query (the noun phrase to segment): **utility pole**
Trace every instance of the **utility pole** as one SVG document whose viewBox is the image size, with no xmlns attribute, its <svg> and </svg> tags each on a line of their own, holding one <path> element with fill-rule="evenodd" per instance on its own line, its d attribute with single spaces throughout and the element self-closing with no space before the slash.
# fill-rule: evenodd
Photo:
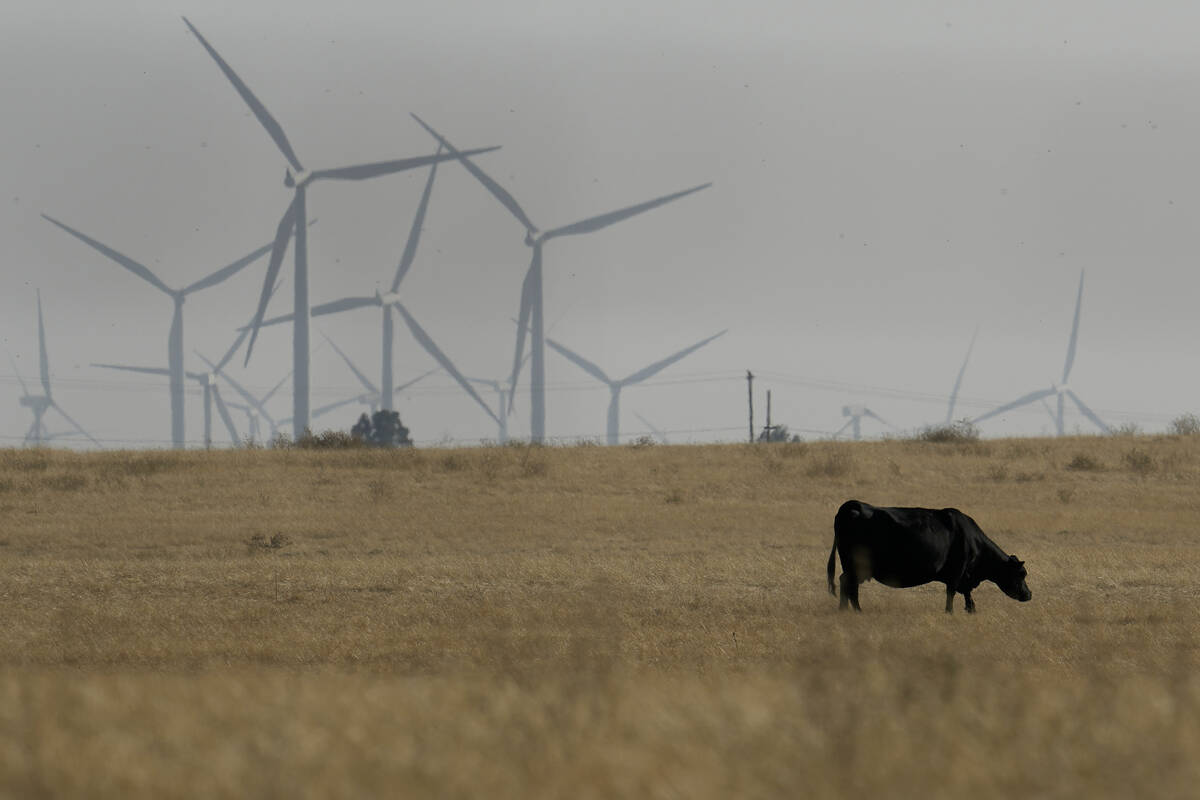
<svg viewBox="0 0 1200 800">
<path fill-rule="evenodd" d="M 753 445 L 754 439 L 753 404 L 753 395 L 752 386 L 754 377 L 751 371 L 747 370 L 749 409 L 749 442 Z"/>
<path fill-rule="evenodd" d="M 769 443 L 773 441 L 773 434 L 774 428 L 771 421 L 771 390 L 767 390 L 767 396 L 766 419 L 766 424 L 764 428 L 764 432 L 765 440 Z"/>
</svg>

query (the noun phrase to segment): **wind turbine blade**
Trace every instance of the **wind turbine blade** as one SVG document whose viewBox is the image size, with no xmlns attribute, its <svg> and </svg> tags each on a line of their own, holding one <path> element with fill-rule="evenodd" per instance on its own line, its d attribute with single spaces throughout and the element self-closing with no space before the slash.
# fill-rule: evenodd
<svg viewBox="0 0 1200 800">
<path fill-rule="evenodd" d="M 713 184 L 707 183 L 701 185 L 618 210 L 596 216 L 571 224 L 550 230 L 544 235 L 544 239 L 592 232 L 624 220 L 708 187 Z"/>
<path fill-rule="evenodd" d="M 281 126 L 234 71 L 191 23 L 187 18 L 182 19 L 229 80 L 288 161 L 297 172 L 304 171 Z"/>
<path fill-rule="evenodd" d="M 239 441 L 239 436 L 235 425 L 231 415 L 222 398 L 218 388 L 215 384 L 212 388 L 212 394 L 216 404 L 218 412 L 229 433 L 232 442 L 236 445 Z"/>
<path fill-rule="evenodd" d="M 51 390 L 47 348 L 45 338 L 42 309 L 40 299 L 40 289 L 37 293 L 38 319 L 39 359 L 40 376 L 45 395 L 49 399 L 51 396 Z"/>
<path fill-rule="evenodd" d="M 436 368 L 427 371 L 415 378 L 397 387 L 393 391 L 397 393 L 414 385 L 428 376 L 440 371 L 440 368 Z"/>
<path fill-rule="evenodd" d="M 434 163 L 431 167 L 399 264 L 391 288 L 392 293 L 397 292 L 401 282 L 409 269 L 415 257 L 421 231 L 423 227 L 438 164 Z M 442 153 L 442 147 L 439 143 L 438 154 Z"/>
<path fill-rule="evenodd" d="M 244 366 L 248 364 L 254 343 L 268 303 L 274 291 L 277 276 L 286 252 L 287 244 L 296 223 L 296 211 L 297 201 L 303 189 L 299 189 L 293 198 L 281 220 L 278 227 L 258 307 L 251 325 L 251 334 L 247 349 Z"/>
<path fill-rule="evenodd" d="M 665 444 L 669 443 L 665 433 L 659 429 L 657 427 L 644 417 L 636 412 L 633 412 L 635 417 L 640 421 L 655 435 Z"/>
<path fill-rule="evenodd" d="M 206 380 L 206 373 L 201 373 L 190 371 L 185 371 L 185 376 L 189 379 L 202 383 Z"/>
<path fill-rule="evenodd" d="M 695 351 L 724 334 L 728 330 L 723 330 L 717 334 L 708 337 L 678 352 L 648 366 L 632 374 L 621 381 L 621 385 L 630 385 L 643 381 Z"/>
<path fill-rule="evenodd" d="M 219 361 L 214 365 L 196 351 L 197 355 L 204 359 L 214 371 L 220 373 L 230 360 L 249 332 L 250 326 L 248 325 L 238 329 L 239 332 L 233 343 Z M 272 296 L 280 287 L 282 281 L 278 281 L 272 289 Z"/>
<path fill-rule="evenodd" d="M 98 363 L 93 362 L 91 366 L 95 367 L 133 372 L 145 374 L 162 375 L 169 375 L 169 369 L 165 368 L 161 368 L 121 365 L 116 364 Z"/>
<path fill-rule="evenodd" d="M 958 393 L 978 334 L 978 325 L 973 335 L 966 354 L 957 376 L 950 397 L 945 425 L 951 424 L 955 405 Z"/>
<path fill-rule="evenodd" d="M 266 413 L 263 407 L 269 400 L 286 382 L 292 378 L 294 370 L 290 370 L 279 382 L 260 399 L 259 406 L 260 411 L 266 415 Z"/>
<path fill-rule="evenodd" d="M 243 269 L 274 248 L 273 241 L 257 249 L 227 266 L 192 284 L 181 291 L 185 295 L 220 283 Z"/>
<path fill-rule="evenodd" d="M 1084 272 L 1081 270 L 1080 280 L 1078 289 L 1077 298 L 1073 322 L 1063 374 L 1062 383 L 1066 383 L 1068 379 L 1073 363 L 1075 357 L 1081 309 L 1082 294 L 1084 279 Z"/>
<path fill-rule="evenodd" d="M 1049 388 L 1030 393 L 1019 398 L 1013 401 L 998 407 L 972 420 L 973 424 L 995 416 L 1024 405 L 1035 402 L 1041 399 L 1049 396 L 1055 394 L 1055 389 Z"/>
<path fill-rule="evenodd" d="M 895 426 L 869 409 L 864 408 L 864 415 L 870 417 L 895 430 L 896 430 Z"/>
<path fill-rule="evenodd" d="M 1043 398 L 1039 401 L 1040 404 L 1046 412 L 1048 416 L 1053 423 L 1057 423 L 1057 417 L 1053 409 L 1050 408 L 1049 404 L 1046 403 L 1045 398 Z"/>
<path fill-rule="evenodd" d="M 374 296 L 364 296 L 360 297 L 347 297 L 311 307 L 310 316 L 319 316 L 366 307 L 377 307 L 381 304 L 379 298 Z M 259 327 L 268 327 L 292 321 L 294 317 L 293 313 L 286 314 L 266 319 L 260 322 Z M 251 325 L 247 325 L 238 330 L 250 330 Z"/>
<path fill-rule="evenodd" d="M 839 437 L 848 428 L 854 423 L 854 419 L 852 416 L 844 425 L 833 434 L 833 438 Z"/>
<path fill-rule="evenodd" d="M 227 374 L 223 372 L 221 367 L 214 364 L 202 354 L 198 352 L 195 354 L 202 359 L 213 371 L 221 376 L 247 403 L 269 419 L 270 417 L 262 406 L 261 402 L 257 399 L 237 381 Z"/>
<path fill-rule="evenodd" d="M 331 411 L 344 406 L 355 403 L 359 403 L 369 405 L 372 398 L 364 393 L 356 396 L 325 405 L 315 409 L 310 413 L 314 417 L 321 416 Z"/>
<path fill-rule="evenodd" d="M 311 314 L 317 316 L 346 311 L 366 307 L 377 307 L 381 305 L 380 298 L 375 296 L 347 297 L 332 301 L 312 307 Z"/>
<path fill-rule="evenodd" d="M 104 447 L 98 440 L 85 430 L 58 405 L 52 402 L 51 407 L 55 409 L 60 415 L 80 433 L 90 440 L 99 447 Z"/>
<path fill-rule="evenodd" d="M 42 213 L 43 218 L 62 229 L 81 241 L 105 255 L 112 260 L 124 267 L 169 295 L 174 296 L 175 292 L 143 265 L 51 217 Z"/>
<path fill-rule="evenodd" d="M 536 266 L 540 264 L 541 252 L 541 245 L 535 245 L 532 262 L 523 282 L 517 328 L 516 348 L 514 354 L 513 367 L 510 379 L 509 400 L 509 405 L 511 409 L 516 387 L 523 362 L 523 355 L 525 336 L 529 323 L 534 295 L 534 277 L 537 272 Z"/>
<path fill-rule="evenodd" d="M 458 159 L 460 154 L 448 153 L 379 162 L 329 169 L 312 171 L 312 179 L 362 180 L 431 165 L 442 161 Z M 461 156 L 475 155 L 500 149 L 498 146 L 462 151 Z"/>
<path fill-rule="evenodd" d="M 415 114 L 410 115 L 444 147 L 454 156 L 463 156 L 459 160 L 466 169 L 523 225 L 530 234 L 536 233 L 538 229 L 532 222 L 512 195 L 461 153 L 447 140 Z"/>
<path fill-rule="evenodd" d="M 402 304 L 396 302 L 395 307 L 402 316 L 414 337 L 441 366 L 444 370 L 452 376 L 460 385 L 485 411 L 493 420 L 500 424 L 500 420 L 445 354 L 438 347 Z"/>
<path fill-rule="evenodd" d="M 1068 389 L 1067 394 L 1083 414 L 1105 433 L 1111 433 L 1110 427 L 1106 424 L 1088 407 L 1083 402 L 1072 390 Z"/>
<path fill-rule="evenodd" d="M 8 353 L 8 357 L 13 369 L 14 374 L 17 378 L 20 384 L 22 391 L 25 396 L 29 395 L 28 389 L 21 376 L 14 358 L 12 357 L 11 353 Z"/>
<path fill-rule="evenodd" d="M 380 391 L 352 361 L 325 333 L 320 334 L 348 366 L 363 386 L 370 392 L 377 396 L 380 394 Z"/>
<path fill-rule="evenodd" d="M 545 343 L 565 358 L 578 366 L 601 382 L 611 386 L 615 383 L 599 366 L 548 337 Z"/>
</svg>

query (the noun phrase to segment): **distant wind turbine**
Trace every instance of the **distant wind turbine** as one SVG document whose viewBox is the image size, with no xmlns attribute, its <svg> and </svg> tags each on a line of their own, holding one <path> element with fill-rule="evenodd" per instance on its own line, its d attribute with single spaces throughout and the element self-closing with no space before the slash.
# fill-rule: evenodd
<svg viewBox="0 0 1200 800">
<path fill-rule="evenodd" d="M 651 432 L 653 434 L 658 437 L 663 444 L 670 444 L 665 432 L 660 429 L 644 417 L 636 412 L 634 414 Z"/>
<path fill-rule="evenodd" d="M 944 424 L 948 426 L 952 424 L 955 405 L 959 391 L 978 333 L 978 327 L 976 327 L 960 369 L 957 375 L 952 391 L 950 395 L 946 419 Z"/>
<path fill-rule="evenodd" d="M 463 151 L 460 162 L 525 228 L 525 244 L 533 249 L 532 259 L 522 285 L 519 320 L 510 391 L 510 402 L 518 380 L 527 326 L 531 326 L 531 441 L 541 443 L 545 435 L 545 375 L 544 364 L 545 346 L 542 267 L 542 249 L 545 242 L 558 237 L 594 232 L 711 186 L 707 183 L 631 206 L 544 231 L 538 230 L 512 195 L 471 161 Z M 442 146 L 453 154 L 459 154 L 455 147 L 439 133 L 414 114 L 414 119 L 432 135 Z"/>
<path fill-rule="evenodd" d="M 58 438 L 64 434 L 48 434 L 45 428 L 43 419 L 47 410 L 53 409 L 77 431 L 99 447 L 101 443 L 88 433 L 55 402 L 52 396 L 49 365 L 40 295 L 39 289 L 37 295 L 39 358 L 39 371 L 43 395 L 34 395 L 30 393 L 11 356 L 9 356 L 15 374 L 21 386 L 23 395 L 20 400 L 20 405 L 30 408 L 34 416 L 34 420 L 25 437 L 25 442 L 40 445 L 49 439 Z"/>
<path fill-rule="evenodd" d="M 1068 380 L 1075 358 L 1080 320 L 1084 273 L 1081 269 L 1077 299 L 1062 378 L 1059 383 L 1052 383 L 1050 387 L 1029 393 L 975 418 L 972 422 L 976 424 L 982 421 L 1028 404 L 1040 401 L 1053 395 L 1057 395 L 1057 414 L 1055 420 L 1057 435 L 1061 437 L 1065 433 L 1064 414 L 1064 397 L 1069 397 L 1083 414 L 1103 432 L 1107 433 L 1111 430 L 1068 386 Z"/>
<path fill-rule="evenodd" d="M 216 285 L 231 277 L 270 251 L 273 245 L 268 243 L 228 265 L 182 289 L 171 289 L 147 267 L 53 218 L 43 214 L 44 218 L 170 296 L 174 303 L 174 313 L 168 337 L 168 369 L 162 373 L 169 377 L 171 408 L 172 447 L 179 448 L 185 447 L 184 394 L 184 358 L 183 305 L 188 295 Z"/>
<path fill-rule="evenodd" d="M 382 393 L 335 342 L 322 332 L 325 340 L 349 368 L 366 391 L 353 399 L 368 405 L 373 413 L 381 409 L 390 411 L 394 409 L 394 404 L 390 398 L 385 404 L 384 398 L 397 392 L 401 392 L 440 370 L 440 368 L 431 369 L 408 381 L 386 394 Z"/>
<path fill-rule="evenodd" d="M 892 425 L 867 407 L 859 405 L 845 405 L 842 410 L 842 415 L 849 418 L 846 424 L 834 434 L 834 438 L 838 437 L 848 428 L 852 428 L 853 440 L 857 441 L 861 440 L 861 422 L 863 418 L 872 418 L 894 429 Z"/>
<path fill-rule="evenodd" d="M 607 445 L 618 445 L 619 436 L 620 393 L 623 388 L 642 382 L 724 334 L 723 330 L 627 376 L 619 380 L 612 379 L 594 363 L 586 359 L 552 339 L 547 338 L 547 345 L 603 383 L 607 385 L 610 391 L 610 400 L 607 416 Z"/>
<path fill-rule="evenodd" d="M 293 190 L 293 197 L 278 226 L 245 358 L 248 363 L 261 321 L 285 253 L 289 237 L 295 232 L 294 258 L 295 278 L 293 342 L 294 347 L 293 414 L 294 435 L 299 438 L 308 426 L 310 397 L 309 342 L 310 307 L 308 293 L 307 243 L 305 228 L 296 221 L 306 219 L 306 188 L 312 182 L 323 179 L 348 180 L 363 180 L 429 165 L 439 161 L 459 158 L 460 154 L 441 154 L 320 170 L 306 170 L 298 159 L 282 127 L 229 65 L 185 17 L 184 22 L 231 83 L 288 162 L 284 184 Z M 460 155 L 484 153 L 498 148 L 491 147 L 467 151 Z"/>
<path fill-rule="evenodd" d="M 215 400 L 218 412 L 229 433 L 232 442 L 236 445 L 240 440 L 231 416 L 220 394 L 215 372 L 203 372 L 185 371 L 185 376 L 199 384 L 203 390 L 204 412 L 204 446 L 207 450 L 212 444 L 212 408 Z M 93 367 L 154 375 L 169 375 L 169 369 L 165 368 L 106 363 L 92 363 Z"/>
</svg>

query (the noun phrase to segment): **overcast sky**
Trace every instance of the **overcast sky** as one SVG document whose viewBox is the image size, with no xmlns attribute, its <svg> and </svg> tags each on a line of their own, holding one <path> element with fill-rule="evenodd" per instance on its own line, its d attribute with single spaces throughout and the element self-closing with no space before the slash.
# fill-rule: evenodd
<svg viewBox="0 0 1200 800">
<path fill-rule="evenodd" d="M 37 387 L 36 288 L 41 287 L 55 400 L 107 446 L 165 446 L 170 436 L 167 380 L 96 370 L 97 360 L 165 366 L 171 299 L 39 218 L 46 212 L 148 265 L 168 286 L 185 286 L 270 240 L 289 200 L 282 156 L 179 17 L 186 14 L 280 121 L 306 167 L 330 167 L 434 152 L 434 141 L 408 117 L 415 111 L 460 147 L 503 145 L 478 160 L 545 229 L 712 180 L 712 188 L 600 232 L 546 244 L 545 299 L 549 335 L 620 377 L 720 330 L 730 333 L 622 397 L 622 439 L 647 432 L 636 412 L 680 442 L 745 438 L 747 368 L 756 372 L 756 423 L 772 389 L 774 418 L 810 438 L 843 426 L 842 405 L 865 405 L 901 430 L 939 422 L 973 331 L 980 331 L 954 416 L 973 416 L 1061 378 L 1080 271 L 1086 270 L 1079 344 L 1069 386 L 1108 422 L 1161 431 L 1178 413 L 1200 411 L 1195 224 L 1200 208 L 1194 153 L 1200 141 L 1200 7 L 1188 2 L 743 2 L 364 2 L 48 3 L 11 0 L 0 7 L 1 207 L 0 337 L 32 390 Z M 500 378 L 511 369 L 520 287 L 530 256 L 519 224 L 459 166 L 440 169 L 418 256 L 401 289 L 410 310 L 465 373 Z M 322 182 L 309 191 L 311 295 L 314 303 L 390 285 L 426 175 L 413 172 L 361 183 Z M 255 308 L 266 264 L 261 262 L 185 303 L 185 348 L 219 357 Z M 495 438 L 497 426 L 441 374 L 413 387 L 396 405 L 419 443 Z M 551 438 L 601 437 L 609 391 L 577 367 L 548 353 L 547 433 Z M 379 311 L 365 310 L 314 321 L 378 381 Z M 264 330 L 247 369 L 238 357 L 233 375 L 263 392 L 291 369 L 290 328 Z M 313 406 L 360 392 L 353 376 L 314 331 Z M 0 367 L 0 443 L 19 444 L 31 419 L 7 358 Z M 1051 432 L 1049 415 L 1037 405 L 983 422 L 985 436 Z M 398 325 L 397 384 L 433 365 Z M 202 440 L 200 390 L 189 384 L 187 439 Z M 509 429 L 527 436 L 530 398 L 523 382 Z M 271 314 L 291 311 L 290 257 Z M 315 420 L 315 427 L 349 427 L 358 409 Z M 292 413 L 286 392 L 272 403 L 277 418 Z M 1071 412 L 1067 428 L 1092 431 L 1085 417 Z M 864 435 L 890 431 L 866 420 Z"/>
</svg>

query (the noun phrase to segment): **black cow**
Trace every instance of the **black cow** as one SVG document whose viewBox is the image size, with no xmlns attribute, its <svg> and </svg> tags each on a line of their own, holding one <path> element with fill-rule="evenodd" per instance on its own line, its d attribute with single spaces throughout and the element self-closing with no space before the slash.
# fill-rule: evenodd
<svg viewBox="0 0 1200 800">
<path fill-rule="evenodd" d="M 954 593 L 962 593 L 968 614 L 976 611 L 971 592 L 984 580 L 991 580 L 1009 597 L 1024 602 L 1032 598 L 1025 581 L 1027 573 L 1022 561 L 1005 553 L 980 528 L 971 517 L 954 508 L 941 509 L 878 507 L 850 499 L 839 508 L 834 521 L 835 537 L 827 568 L 830 593 L 838 596 L 834 583 L 835 555 L 840 556 L 842 564 L 840 610 L 850 604 L 859 612 L 858 586 L 872 578 L 890 587 L 901 588 L 939 581 L 947 585 L 946 612 L 951 613 Z"/>
</svg>

